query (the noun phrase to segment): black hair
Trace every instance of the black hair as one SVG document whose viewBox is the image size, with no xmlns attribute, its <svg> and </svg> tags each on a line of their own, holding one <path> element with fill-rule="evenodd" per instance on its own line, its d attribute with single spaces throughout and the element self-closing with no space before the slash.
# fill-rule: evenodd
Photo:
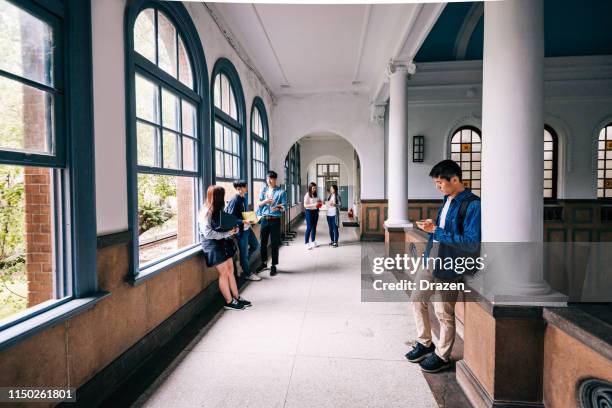
<svg viewBox="0 0 612 408">
<path fill-rule="evenodd" d="M 332 193 L 331 189 L 333 188 L 334 190 L 334 194 L 338 194 L 338 186 L 336 184 L 332 184 L 330 187 L 329 191 L 330 195 Z"/>
<path fill-rule="evenodd" d="M 233 187 L 237 189 L 238 188 L 243 188 L 247 186 L 247 182 L 243 180 L 237 180 L 233 182 Z"/>
<path fill-rule="evenodd" d="M 461 168 L 458 163 L 452 160 L 447 159 L 440 162 L 434 166 L 431 170 L 429 174 L 430 177 L 435 178 L 439 177 L 444 179 L 450 181 L 452 177 L 457 176 L 461 182 L 462 178 L 462 172 Z"/>
<path fill-rule="evenodd" d="M 308 196 L 312 198 L 317 197 L 317 189 L 314 190 L 314 193 L 312 193 L 312 187 L 316 187 L 317 186 L 316 183 L 312 182 L 311 182 L 308 187 Z"/>
<path fill-rule="evenodd" d="M 268 170 L 267 177 L 273 179 L 277 179 L 278 176 L 276 172 L 271 170 L 269 172 Z"/>
</svg>

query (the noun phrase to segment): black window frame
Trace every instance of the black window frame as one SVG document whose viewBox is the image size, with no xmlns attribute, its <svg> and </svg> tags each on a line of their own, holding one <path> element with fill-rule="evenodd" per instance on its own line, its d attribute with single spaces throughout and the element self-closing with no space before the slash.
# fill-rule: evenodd
<svg viewBox="0 0 612 408">
<path fill-rule="evenodd" d="M 247 175 L 246 159 L 246 126 L 245 122 L 246 114 L 245 101 L 244 94 L 240 78 L 236 69 L 229 59 L 225 58 L 220 58 L 214 65 L 211 77 L 210 91 L 211 111 L 212 109 L 211 122 L 211 134 L 212 166 L 213 183 L 222 182 L 229 182 L 246 179 Z M 216 175 L 216 154 L 217 150 L 216 143 L 217 134 L 215 125 L 218 120 L 221 125 L 228 127 L 239 135 L 240 154 L 238 160 L 240 167 L 240 175 L 236 178 L 222 177 Z M 234 94 L 238 118 L 237 121 L 214 104 L 214 90 L 216 81 L 221 74 L 227 77 Z"/>
<path fill-rule="evenodd" d="M 206 62 L 200 38 L 191 18 L 184 5 L 177 2 L 169 2 L 153 0 L 136 0 L 129 5 L 126 12 L 125 32 L 126 40 L 126 73 L 127 147 L 126 152 L 128 180 L 128 219 L 131 237 L 130 254 L 130 274 L 127 280 L 133 284 L 138 284 L 162 271 L 170 268 L 201 251 L 197 230 L 197 215 L 205 185 L 209 184 L 211 180 L 210 167 L 205 164 L 211 162 L 210 151 L 205 147 L 210 145 L 210 96 Z M 137 165 L 137 140 L 136 125 L 143 120 L 136 117 L 136 74 L 143 76 L 157 85 L 160 93 L 162 87 L 187 100 L 196 107 L 196 152 L 195 171 Z M 191 177 L 195 178 L 194 211 L 194 243 L 169 254 L 147 263 L 144 270 L 139 263 L 138 206 L 138 193 L 137 178 L 139 173 Z M 154 9 L 157 13 L 161 12 L 173 24 L 177 34 L 183 40 L 192 70 L 193 89 L 189 87 L 137 52 L 134 48 L 134 25 L 140 13 L 147 9 Z M 163 118 L 160 117 L 160 130 L 163 126 Z"/>
<path fill-rule="evenodd" d="M 56 300 L 43 303 L 7 319 L 0 326 L 0 351 L 48 327 L 90 308 L 108 293 L 99 291 L 97 277 L 97 243 L 94 151 L 91 0 L 44 1 L 40 0 L 11 0 L 8 2 L 52 26 L 54 40 L 53 55 L 53 67 L 54 83 L 50 86 L 4 71 L 0 74 L 7 78 L 52 94 L 54 99 L 53 110 L 53 154 L 44 154 L 16 151 L 0 150 L 0 164 L 52 168 L 58 169 L 53 177 L 60 188 L 55 200 L 57 210 L 54 215 L 55 235 L 58 241 L 55 246 L 58 274 L 63 274 L 62 285 L 68 295 Z"/>
<path fill-rule="evenodd" d="M 254 206 L 255 202 L 258 198 L 253 195 L 255 182 L 260 182 L 267 183 L 266 176 L 269 169 L 269 125 L 266 108 L 263 100 L 259 97 L 255 97 L 252 105 L 250 119 L 250 131 L 251 139 L 250 143 L 251 153 L 251 163 L 250 167 L 251 181 L 250 189 L 251 193 L 250 205 Z M 257 135 L 253 130 L 253 122 L 255 111 L 259 112 L 262 124 L 262 135 Z M 256 143 L 263 145 L 264 157 L 264 161 L 262 162 L 254 158 L 254 147 Z M 263 163 L 264 169 L 263 179 L 255 177 L 255 166 L 256 162 Z"/>
<path fill-rule="evenodd" d="M 461 164 L 467 162 L 463 160 L 458 161 L 453 159 L 453 154 L 459 153 L 461 159 L 461 154 L 468 153 L 463 151 L 462 144 L 468 144 L 468 142 L 461 142 L 461 132 L 465 130 L 471 131 L 469 144 L 471 145 L 469 153 L 470 153 L 470 176 L 469 178 L 462 177 L 462 179 L 464 186 L 472 191 L 476 190 L 475 194 L 480 195 L 482 191 L 482 131 L 475 126 L 467 125 L 458 128 L 452 132 L 449 142 L 449 158 L 457 162 L 461 167 Z M 477 152 L 473 152 L 473 144 L 474 146 L 473 135 L 474 133 L 479 137 L 480 141 L 475 143 L 480 145 L 480 150 Z M 480 169 L 477 170 L 473 170 L 473 162 L 480 162 Z M 471 176 L 474 171 L 478 171 L 480 173 L 480 177 L 476 178 L 471 177 Z M 473 154 L 475 153 L 480 154 L 480 160 L 473 160 Z M 477 181 L 481 184 L 477 188 L 473 188 L 472 181 Z M 459 145 L 459 152 L 453 152 L 453 145 Z M 453 139 L 459 134 L 460 142 L 453 142 Z"/>
<path fill-rule="evenodd" d="M 544 197 L 545 200 L 556 200 L 558 197 L 558 172 L 559 168 L 558 157 L 559 153 L 558 148 L 558 137 L 557 133 L 554 128 L 546 124 L 543 129 L 551 135 L 553 146 L 552 150 L 544 150 L 545 154 L 548 151 L 552 151 L 552 159 L 548 160 L 544 159 L 544 162 L 548 161 L 552 161 L 552 176 L 548 179 L 544 176 L 544 181 L 547 180 L 551 180 L 552 184 L 550 189 L 551 191 L 551 197 Z M 544 185 L 543 189 L 546 190 L 547 189 Z"/>
<path fill-rule="evenodd" d="M 597 153 L 596 161 L 597 159 L 596 176 L 596 196 L 598 200 L 607 201 L 612 199 L 612 196 L 606 196 L 606 184 L 609 184 L 610 188 L 612 188 L 612 177 L 606 177 L 607 170 L 612 171 L 612 167 L 607 167 L 607 160 L 612 159 L 612 122 L 610 122 L 599 129 L 597 140 Z M 604 158 L 599 160 L 599 153 L 604 151 Z M 603 171 L 603 177 L 598 176 L 600 171 Z M 600 188 L 604 194 L 601 197 L 599 194 Z M 602 188 L 599 187 L 599 181 L 602 180 Z M 604 146 L 603 149 L 599 146 L 603 142 Z M 603 162 L 603 167 L 600 167 L 600 162 Z M 601 139 L 602 131 L 604 137 Z M 607 159 L 609 155 L 611 159 Z"/>
</svg>

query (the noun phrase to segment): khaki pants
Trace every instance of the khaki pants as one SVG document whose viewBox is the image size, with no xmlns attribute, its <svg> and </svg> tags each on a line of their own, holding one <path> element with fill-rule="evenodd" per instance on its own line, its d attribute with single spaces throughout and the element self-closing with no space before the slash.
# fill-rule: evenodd
<svg viewBox="0 0 612 408">
<path fill-rule="evenodd" d="M 446 280 L 436 279 L 429 269 L 423 269 L 417 273 L 415 281 L 418 288 L 412 294 L 410 299 L 412 303 L 415 318 L 417 333 L 417 337 L 416 341 L 427 347 L 431 346 L 432 340 L 432 336 L 428 310 L 428 302 L 430 298 L 434 308 L 435 315 L 440 325 L 440 333 L 438 342 L 435 353 L 441 358 L 446 361 L 449 359 L 455 339 L 455 306 L 458 294 L 458 291 L 450 291 L 420 290 L 420 280 L 425 280 L 429 282 L 458 282 L 462 281 L 462 277 Z"/>
</svg>

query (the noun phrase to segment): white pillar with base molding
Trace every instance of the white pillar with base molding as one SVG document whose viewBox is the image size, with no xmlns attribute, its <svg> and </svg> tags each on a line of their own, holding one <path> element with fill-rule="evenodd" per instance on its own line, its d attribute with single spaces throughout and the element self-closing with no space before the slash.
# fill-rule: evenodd
<svg viewBox="0 0 612 408">
<path fill-rule="evenodd" d="M 482 189 L 482 228 L 483 254 L 488 248 L 494 257 L 488 259 L 491 268 L 484 274 L 497 298 L 503 293 L 531 304 L 529 298 L 550 294 L 551 289 L 543 279 L 542 249 L 543 235 L 543 149 L 544 109 L 544 27 L 543 0 L 515 0 L 485 3 L 483 74 Z M 518 243 L 512 249 L 496 243 Z"/>
<path fill-rule="evenodd" d="M 408 188 L 407 184 L 408 176 L 408 145 L 407 122 L 407 82 L 410 75 L 414 74 L 416 67 L 413 62 L 391 61 L 388 66 L 388 73 L 390 80 L 389 123 L 389 131 L 387 173 L 388 218 L 385 222 L 385 227 L 399 228 L 404 227 L 411 227 L 408 217 Z"/>
</svg>

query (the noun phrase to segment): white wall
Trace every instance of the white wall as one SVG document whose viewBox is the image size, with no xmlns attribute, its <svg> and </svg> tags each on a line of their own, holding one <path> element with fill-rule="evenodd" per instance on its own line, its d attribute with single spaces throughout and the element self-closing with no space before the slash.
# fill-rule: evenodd
<svg viewBox="0 0 612 408">
<path fill-rule="evenodd" d="M 93 72 L 96 179 L 97 215 L 97 229 L 99 235 L 126 230 L 128 227 L 127 214 L 126 153 L 125 83 L 124 38 L 125 0 L 92 1 Z M 225 57 L 232 61 L 240 76 L 245 98 L 247 118 L 250 118 L 252 103 L 255 96 L 260 96 L 265 104 L 269 121 L 273 121 L 274 112 L 271 97 L 257 78 L 246 66 L 224 37 L 202 3 L 185 3 L 202 40 L 209 76 L 218 58 Z M 250 171 L 250 136 L 247 142 L 249 156 L 246 161 Z M 248 132 L 250 124 L 248 119 L 246 124 Z"/>
<path fill-rule="evenodd" d="M 612 121 L 612 78 L 609 74 L 612 70 L 612 56 L 552 58 L 546 60 L 545 79 L 545 123 L 553 127 L 558 134 L 560 148 L 558 197 L 570 199 L 596 199 L 596 179 L 595 142 L 600 127 Z M 413 163 L 410 155 L 408 184 L 409 198 L 418 199 L 440 199 L 428 175 L 431 167 L 441 160 L 448 158 L 448 144 L 453 131 L 464 125 L 472 125 L 482 129 L 481 122 L 482 66 L 481 61 L 419 64 L 415 75 L 408 83 L 408 135 L 412 152 L 412 135 L 425 135 L 425 162 Z M 501 164 L 514 165 L 501 160 Z"/>
<path fill-rule="evenodd" d="M 273 125 L 273 132 L 276 136 L 271 145 L 271 167 L 278 169 L 283 168 L 285 158 L 291 146 L 305 135 L 321 132 L 329 132 L 339 135 L 348 141 L 356 150 L 361 161 L 362 179 L 361 191 L 362 199 L 384 198 L 384 145 L 383 126 L 370 123 L 370 103 L 366 96 L 350 93 L 331 93 L 300 96 L 284 96 L 279 98 L 275 110 L 275 121 Z"/>
</svg>

